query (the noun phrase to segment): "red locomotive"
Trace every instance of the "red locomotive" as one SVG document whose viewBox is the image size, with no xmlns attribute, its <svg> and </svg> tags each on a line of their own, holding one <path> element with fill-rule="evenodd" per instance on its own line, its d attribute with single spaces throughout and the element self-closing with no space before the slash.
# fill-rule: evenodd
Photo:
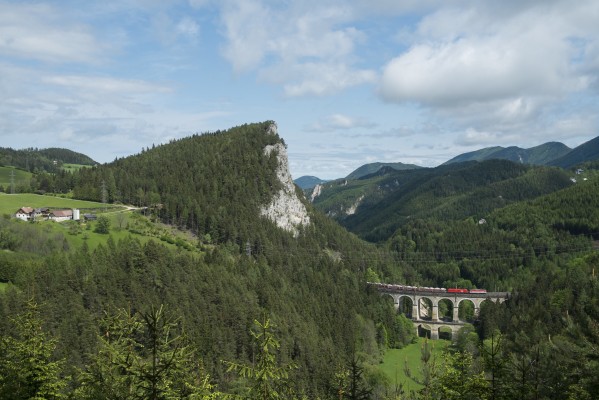
<svg viewBox="0 0 599 400">
<path fill-rule="evenodd" d="M 447 291 L 447 293 L 468 293 L 468 289 L 460 288 L 448 288 Z"/>
</svg>

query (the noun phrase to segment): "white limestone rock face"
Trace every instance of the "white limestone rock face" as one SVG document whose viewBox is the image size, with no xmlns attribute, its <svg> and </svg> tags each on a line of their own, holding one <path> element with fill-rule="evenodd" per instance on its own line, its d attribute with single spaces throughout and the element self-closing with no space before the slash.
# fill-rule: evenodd
<svg viewBox="0 0 599 400">
<path fill-rule="evenodd" d="M 354 215 L 356 212 L 358 207 L 364 198 L 366 196 L 362 195 L 361 195 L 352 206 L 349 207 L 345 212 L 347 216 Z"/>
<path fill-rule="evenodd" d="M 310 219 L 307 210 L 296 194 L 295 187 L 289 169 L 286 149 L 282 143 L 276 143 L 278 144 L 266 146 L 263 152 L 269 156 L 275 151 L 278 161 L 277 176 L 283 187 L 274 197 L 271 203 L 261 209 L 261 215 L 266 217 L 273 221 L 279 227 L 290 232 L 297 237 L 299 234 L 299 227 L 309 225 Z"/>
<path fill-rule="evenodd" d="M 322 193 L 323 186 L 321 184 L 317 184 L 314 188 L 311 195 L 310 201 L 313 203 L 318 196 Z"/>
</svg>

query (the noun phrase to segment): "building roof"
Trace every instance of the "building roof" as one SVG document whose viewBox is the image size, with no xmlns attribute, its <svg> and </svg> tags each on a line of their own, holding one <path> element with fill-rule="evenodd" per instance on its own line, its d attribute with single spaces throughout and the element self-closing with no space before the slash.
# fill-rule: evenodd
<svg viewBox="0 0 599 400">
<path fill-rule="evenodd" d="M 68 209 L 70 210 L 56 210 L 49 213 L 55 217 L 72 217 L 73 214 L 72 210 Z"/>
<path fill-rule="evenodd" d="M 30 214 L 35 210 L 31 207 L 21 207 L 17 212 L 17 213 L 20 212 L 27 214 Z"/>
</svg>

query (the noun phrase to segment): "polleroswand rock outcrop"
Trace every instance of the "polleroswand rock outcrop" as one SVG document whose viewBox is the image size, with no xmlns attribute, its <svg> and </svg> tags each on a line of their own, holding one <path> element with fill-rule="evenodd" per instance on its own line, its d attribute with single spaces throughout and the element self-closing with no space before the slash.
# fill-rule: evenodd
<svg viewBox="0 0 599 400">
<path fill-rule="evenodd" d="M 283 143 L 276 143 L 278 144 L 266 146 L 263 152 L 268 156 L 276 156 L 278 161 L 277 176 L 282 185 L 281 189 L 273 198 L 270 204 L 264 206 L 261 210 L 261 215 L 266 217 L 273 221 L 278 227 L 292 233 L 295 237 L 299 235 L 299 228 L 310 224 L 310 218 L 306 208 L 297 196 L 296 189 L 289 171 L 287 152 Z M 277 134 L 277 126 L 274 124 L 269 128 L 268 133 Z"/>
</svg>

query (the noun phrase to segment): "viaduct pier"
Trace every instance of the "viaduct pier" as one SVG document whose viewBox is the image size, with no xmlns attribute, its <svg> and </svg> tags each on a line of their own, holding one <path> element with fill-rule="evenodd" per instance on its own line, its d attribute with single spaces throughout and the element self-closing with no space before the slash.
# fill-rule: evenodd
<svg viewBox="0 0 599 400">
<path fill-rule="evenodd" d="M 467 322 L 459 319 L 458 313 L 460 302 L 469 301 L 474 305 L 474 319 L 479 315 L 481 304 L 486 301 L 503 303 L 509 296 L 509 292 L 487 292 L 481 289 L 453 289 L 407 286 L 396 284 L 374 283 L 367 283 L 373 287 L 382 295 L 387 295 L 393 298 L 395 309 L 403 312 L 412 319 L 418 336 L 423 331 L 430 331 L 430 339 L 438 339 L 442 328 L 446 331 L 450 329 L 453 337 Z M 451 310 L 450 315 L 439 317 L 439 304 L 444 301 L 444 306 Z"/>
</svg>

